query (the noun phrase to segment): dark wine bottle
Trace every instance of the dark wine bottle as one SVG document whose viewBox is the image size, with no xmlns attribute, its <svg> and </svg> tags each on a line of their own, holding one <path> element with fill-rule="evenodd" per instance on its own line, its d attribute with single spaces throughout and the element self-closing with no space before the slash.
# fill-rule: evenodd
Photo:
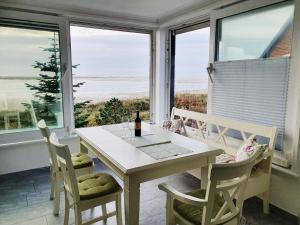
<svg viewBox="0 0 300 225">
<path fill-rule="evenodd" d="M 135 136 L 141 136 L 141 120 L 139 116 L 139 111 L 136 111 L 135 127 Z"/>
</svg>

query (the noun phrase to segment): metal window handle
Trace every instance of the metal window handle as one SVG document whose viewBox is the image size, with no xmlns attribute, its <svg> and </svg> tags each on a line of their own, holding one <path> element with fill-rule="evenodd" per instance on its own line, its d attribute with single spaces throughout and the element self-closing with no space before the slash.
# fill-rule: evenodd
<svg viewBox="0 0 300 225">
<path fill-rule="evenodd" d="M 211 81 L 212 84 L 213 82 L 212 75 L 215 71 L 215 69 L 213 65 L 213 63 L 209 63 L 207 69 L 207 71 Z"/>
</svg>

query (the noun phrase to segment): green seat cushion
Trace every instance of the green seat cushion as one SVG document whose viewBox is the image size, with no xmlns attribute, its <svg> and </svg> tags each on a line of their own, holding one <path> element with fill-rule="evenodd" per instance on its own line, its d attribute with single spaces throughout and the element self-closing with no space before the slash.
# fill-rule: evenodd
<svg viewBox="0 0 300 225">
<path fill-rule="evenodd" d="M 92 166 L 93 164 L 92 158 L 87 155 L 88 154 L 80 153 L 76 153 L 71 155 L 71 159 L 74 167 L 74 169 L 78 169 Z"/>
<path fill-rule="evenodd" d="M 199 207 L 183 203 L 177 200 L 174 200 L 174 210 L 185 219 L 192 223 L 196 225 L 201 225 L 202 220 L 203 208 L 204 207 Z M 215 217 L 223 205 L 225 201 L 220 195 L 216 194 L 215 199 L 212 216 Z M 190 192 L 185 194 L 192 196 L 203 199 L 205 198 L 206 190 L 199 190 L 201 189 Z"/>
<path fill-rule="evenodd" d="M 105 173 L 99 173 L 95 174 L 89 174 L 81 176 L 77 178 L 79 191 L 80 199 L 82 200 L 86 200 L 98 197 L 115 192 L 121 189 L 120 188 L 120 187 L 116 180 L 110 175 Z"/>
</svg>

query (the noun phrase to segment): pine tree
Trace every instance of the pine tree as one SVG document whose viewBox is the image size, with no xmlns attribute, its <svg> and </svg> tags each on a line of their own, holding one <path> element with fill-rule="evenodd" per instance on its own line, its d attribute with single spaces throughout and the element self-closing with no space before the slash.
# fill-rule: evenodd
<svg viewBox="0 0 300 225">
<path fill-rule="evenodd" d="M 38 83 L 35 85 L 26 83 L 25 85 L 31 90 L 35 91 L 34 95 L 37 100 L 33 100 L 32 103 L 33 108 L 34 108 L 37 120 L 45 119 L 49 125 L 56 125 L 57 123 L 55 114 L 56 108 L 59 104 L 61 100 L 60 74 L 60 60 L 58 42 L 58 38 L 55 32 L 51 42 L 49 48 L 43 48 L 42 47 L 43 51 L 49 52 L 50 55 L 47 62 L 42 62 L 36 61 L 33 67 L 40 70 L 41 73 L 39 74 Z M 24 104 L 28 108 L 32 107 L 28 104 Z"/>
<path fill-rule="evenodd" d="M 99 118 L 97 119 L 97 123 L 101 125 L 111 124 L 115 124 L 123 122 L 124 117 L 130 118 L 130 113 L 128 109 L 125 107 L 124 106 L 122 101 L 116 98 L 113 98 L 108 101 L 105 104 L 103 108 L 100 108 L 99 113 Z"/>
<path fill-rule="evenodd" d="M 91 101 L 86 101 L 82 102 L 76 103 L 74 105 L 74 114 L 75 124 L 75 128 L 86 127 L 88 125 L 89 121 L 88 122 L 89 114 L 85 112 L 84 111 L 84 110 L 90 102 Z"/>
<path fill-rule="evenodd" d="M 59 109 L 61 102 L 62 95 L 61 92 L 61 79 L 60 58 L 60 54 L 58 37 L 55 32 L 51 42 L 49 48 L 42 48 L 44 51 L 49 53 L 48 62 L 42 62 L 36 61 L 33 67 L 40 70 L 41 73 L 39 75 L 38 82 L 36 85 L 25 83 L 26 87 L 33 91 L 35 91 L 34 95 L 37 100 L 32 100 L 32 106 L 35 112 L 37 120 L 43 119 L 46 120 L 47 124 L 54 126 L 58 124 L 57 123 L 55 112 L 62 110 Z M 84 81 L 73 85 L 73 90 L 75 93 L 74 87 L 77 88 L 83 85 Z M 31 106 L 30 104 L 24 103 L 24 106 L 29 110 Z M 72 66 L 74 68 L 78 68 L 76 67 L 80 64 Z M 78 118 L 82 121 L 83 121 L 83 118 Z M 80 107 L 84 107 L 81 104 Z M 80 117 L 80 115 L 77 116 Z"/>
<path fill-rule="evenodd" d="M 85 127 L 88 126 L 89 120 L 88 122 L 89 115 L 88 113 L 84 111 L 84 110 L 91 101 L 87 101 L 76 103 L 74 105 L 74 112 L 75 128 Z M 77 92 L 76 88 L 78 88 L 85 84 L 85 82 L 78 82 L 78 83 L 73 85 L 73 93 Z M 71 67 L 75 69 L 81 64 L 76 64 L 78 65 L 74 65 Z M 73 99 L 74 103 L 75 101 L 75 96 Z M 72 75 L 74 75 L 73 73 Z"/>
<path fill-rule="evenodd" d="M 40 82 L 36 85 L 27 84 L 25 85 L 31 89 L 29 90 L 36 90 L 34 96 L 38 98 L 43 102 L 48 104 L 52 104 L 57 102 L 60 98 L 61 89 L 60 86 L 60 66 L 59 53 L 58 42 L 55 32 L 54 36 L 51 40 L 50 48 L 43 48 L 43 51 L 50 52 L 49 62 L 42 62 L 36 61 L 33 67 L 39 69 L 42 73 L 38 75 L 40 76 L 37 80 Z"/>
</svg>

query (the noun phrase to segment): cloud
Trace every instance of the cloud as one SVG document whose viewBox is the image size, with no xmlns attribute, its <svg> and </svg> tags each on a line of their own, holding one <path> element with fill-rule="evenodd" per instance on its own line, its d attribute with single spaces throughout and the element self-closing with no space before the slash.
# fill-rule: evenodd
<svg viewBox="0 0 300 225">
<path fill-rule="evenodd" d="M 150 58 L 151 56 L 150 35 L 136 33 L 106 30 L 93 28 L 88 28 L 71 26 L 71 41 L 72 63 L 81 65 L 72 72 L 77 75 L 88 76 L 109 76 L 114 75 L 121 76 L 136 75 L 147 76 L 150 71 Z M 32 67 L 35 61 L 46 62 L 50 54 L 42 50 L 41 47 L 49 47 L 53 36 L 53 32 L 14 28 L 1 28 L 0 37 L 0 46 L 2 50 L 0 54 L 1 67 L 0 68 L 0 76 L 38 76 L 39 70 Z M 184 76 L 197 74 L 206 74 L 205 69 L 207 65 L 208 57 L 208 45 L 209 29 L 203 29 L 178 35 L 177 39 L 176 72 L 177 76 Z"/>
<path fill-rule="evenodd" d="M 0 70 L 0 76 L 33 76 L 37 77 L 40 71 L 32 66 L 36 61 L 44 62 L 48 61 L 49 53 L 42 50 L 42 48 L 50 47 L 51 39 L 54 33 L 53 32 L 36 30 L 15 28 L 5 27 L 0 27 L 0 49 L 1 47 L 0 56 L 1 65 Z"/>
</svg>

